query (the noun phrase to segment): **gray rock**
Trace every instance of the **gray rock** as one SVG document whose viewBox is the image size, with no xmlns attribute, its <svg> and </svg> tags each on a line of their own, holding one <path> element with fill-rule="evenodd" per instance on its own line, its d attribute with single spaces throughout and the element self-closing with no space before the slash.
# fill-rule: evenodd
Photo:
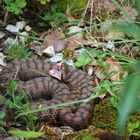
<svg viewBox="0 0 140 140">
<path fill-rule="evenodd" d="M 20 21 L 16 23 L 16 27 L 20 30 L 24 30 L 23 29 L 26 23 L 24 22 L 26 21 Z"/>
<path fill-rule="evenodd" d="M 49 60 L 53 62 L 58 62 L 62 61 L 63 58 L 62 53 L 58 53 L 54 55 L 49 59 Z"/>
<path fill-rule="evenodd" d="M 48 46 L 44 51 L 43 49 L 43 54 L 45 54 L 49 56 L 51 56 L 55 55 L 54 46 Z"/>
<path fill-rule="evenodd" d="M 13 33 L 18 33 L 19 32 L 19 28 L 13 25 L 9 24 L 8 24 L 5 29 L 10 32 Z"/>
</svg>

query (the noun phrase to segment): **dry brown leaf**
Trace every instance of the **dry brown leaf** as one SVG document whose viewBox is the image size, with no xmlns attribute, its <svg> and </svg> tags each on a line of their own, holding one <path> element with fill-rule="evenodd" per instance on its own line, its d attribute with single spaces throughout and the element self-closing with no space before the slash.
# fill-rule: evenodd
<svg viewBox="0 0 140 140">
<path fill-rule="evenodd" d="M 47 35 L 46 38 L 47 41 L 44 42 L 43 45 L 46 49 L 48 46 L 54 46 L 54 49 L 56 53 L 62 51 L 65 47 L 65 40 L 58 40 L 60 39 L 65 37 L 65 36 L 62 31 L 61 29 L 57 29 L 57 30 L 51 32 L 51 34 Z"/>
<path fill-rule="evenodd" d="M 102 80 L 105 79 L 106 79 L 106 77 L 103 73 L 104 68 L 100 66 L 96 66 L 94 70 L 94 74 L 97 75 L 95 76 Z"/>
<path fill-rule="evenodd" d="M 78 38 L 74 36 L 72 36 L 67 39 L 65 50 L 66 49 L 71 50 L 75 51 L 74 50 L 80 46 L 80 47 L 88 43 L 87 41 L 81 38 Z M 92 44 L 92 43 L 91 42 L 91 44 Z"/>
<path fill-rule="evenodd" d="M 110 78 L 110 80 L 115 81 L 119 81 L 120 79 L 120 75 L 122 72 L 121 66 L 120 66 L 119 62 L 115 59 L 111 57 L 107 59 L 105 63 L 108 64 L 110 64 L 108 71 L 110 73 L 110 75 L 113 71 L 117 73 L 115 74 L 113 74 Z"/>
<path fill-rule="evenodd" d="M 33 50 L 37 55 L 41 56 L 44 49 L 42 46 L 42 43 L 40 42 L 31 42 L 29 45 L 32 51 Z"/>
<path fill-rule="evenodd" d="M 94 42 L 91 40 L 86 40 L 81 38 L 75 37 L 77 36 L 72 36 L 68 38 L 65 38 L 65 35 L 64 35 L 62 30 L 61 29 L 57 29 L 53 31 L 50 31 L 52 32 L 48 35 L 45 34 L 47 33 L 43 33 L 41 36 L 46 38 L 46 41 L 43 42 L 45 43 L 35 42 L 31 44 L 30 45 L 32 50 L 34 50 L 37 54 L 41 56 L 43 52 L 43 50 L 44 50 L 50 46 L 53 46 L 54 48 L 55 53 L 58 53 L 62 51 L 63 50 L 71 50 L 73 51 L 80 46 L 80 47 L 84 45 L 89 46 L 93 46 Z M 63 39 L 64 38 L 66 39 Z"/>
</svg>

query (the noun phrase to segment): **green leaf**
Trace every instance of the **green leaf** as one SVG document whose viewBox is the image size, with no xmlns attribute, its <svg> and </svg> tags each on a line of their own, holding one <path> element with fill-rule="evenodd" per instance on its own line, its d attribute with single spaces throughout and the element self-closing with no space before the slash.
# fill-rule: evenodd
<svg viewBox="0 0 140 140">
<path fill-rule="evenodd" d="M 16 14 L 18 14 L 22 11 L 21 10 L 15 3 L 10 3 L 9 9 L 11 13 L 12 12 Z"/>
<path fill-rule="evenodd" d="M 16 95 L 15 99 L 17 103 L 18 103 L 22 104 L 21 100 L 22 102 L 25 98 L 27 96 L 23 93 L 19 93 L 21 94 Z"/>
<path fill-rule="evenodd" d="M 11 101 L 3 96 L 0 95 L 0 102 L 1 102 L 10 108 L 15 108 L 15 104 Z"/>
<path fill-rule="evenodd" d="M 4 1 L 5 4 L 8 5 L 13 1 L 10 0 L 1 0 Z"/>
<path fill-rule="evenodd" d="M 77 56 L 77 60 L 75 64 L 76 67 L 80 67 L 85 66 L 91 62 L 91 58 L 87 52 L 86 51 L 84 52 L 78 57 Z"/>
<path fill-rule="evenodd" d="M 46 2 L 50 2 L 50 0 L 40 0 L 41 5 L 42 4 L 46 4 Z"/>
<path fill-rule="evenodd" d="M 60 18 L 64 16 L 64 13 L 60 12 L 58 12 L 54 15 L 58 18 Z"/>
<path fill-rule="evenodd" d="M 10 130 L 8 133 L 14 136 L 16 136 L 22 138 L 38 138 L 43 136 L 44 134 L 44 132 L 28 131 L 14 130 Z"/>
<path fill-rule="evenodd" d="M 27 58 L 31 56 L 31 54 L 28 50 L 28 48 L 27 48 L 21 43 L 16 43 L 14 44 L 6 44 L 6 51 L 9 57 L 11 58 L 18 59 Z M 28 37 L 27 35 L 26 37 Z"/>
<path fill-rule="evenodd" d="M 0 126 L 0 131 L 3 131 L 4 133 L 5 129 L 4 128 Z"/>
<path fill-rule="evenodd" d="M 89 136 L 85 136 L 81 139 L 84 140 L 93 140 L 93 137 Z"/>
<path fill-rule="evenodd" d="M 22 8 L 24 8 L 26 5 L 26 1 L 24 0 L 16 0 L 15 3 L 17 6 L 17 7 Z"/>
<path fill-rule="evenodd" d="M 47 21 L 52 20 L 52 18 L 51 13 L 47 13 L 44 17 L 43 19 Z"/>
<path fill-rule="evenodd" d="M 119 132 L 122 133 L 125 127 L 126 122 L 128 117 L 130 114 L 131 113 L 134 111 L 135 111 L 139 108 L 140 109 L 139 105 L 140 107 L 140 104 L 138 98 L 138 96 L 137 98 L 140 88 L 140 75 L 134 75 L 136 76 L 131 76 L 127 78 L 125 86 L 124 94 L 121 101 L 119 111 Z"/>
<path fill-rule="evenodd" d="M 5 113 L 1 111 L 0 112 L 0 120 L 4 118 L 5 117 Z"/>
</svg>

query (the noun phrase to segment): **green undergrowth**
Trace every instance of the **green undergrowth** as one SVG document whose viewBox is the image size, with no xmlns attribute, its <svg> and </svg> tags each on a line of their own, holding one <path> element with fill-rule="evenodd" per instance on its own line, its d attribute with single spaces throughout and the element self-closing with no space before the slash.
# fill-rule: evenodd
<svg viewBox="0 0 140 140">
<path fill-rule="evenodd" d="M 14 14 L 23 14 L 24 10 L 24 8 L 28 5 L 28 1 L 26 0 L 0 0 L 0 4 L 3 4 L 5 6 L 6 10 Z M 42 5 L 50 2 L 52 0 L 39 0 L 39 1 Z"/>
<path fill-rule="evenodd" d="M 19 42 L 17 42 L 10 44 L 6 44 L 6 46 L 5 51 L 9 59 L 16 59 L 20 60 L 21 59 L 25 59 L 30 58 L 32 53 L 31 53 L 27 47 L 26 48 L 24 44 L 23 46 L 23 44 Z"/>
<path fill-rule="evenodd" d="M 139 105 L 138 95 L 140 79 L 139 77 L 140 63 L 137 64 L 135 59 L 116 52 L 107 51 L 109 50 L 104 51 L 105 46 L 102 45 L 92 49 L 86 48 L 84 52 L 76 58 L 75 67 L 85 69 L 90 65 L 103 67 L 104 69 L 103 73 L 106 77 L 106 79 L 100 81 L 100 86 L 94 89 L 94 92 L 101 94 L 109 93 L 111 96 L 110 102 L 102 102 L 96 105 L 93 111 L 93 115 L 92 124 L 97 128 L 108 130 L 113 130 L 117 132 L 118 124 L 121 132 L 125 131 L 126 136 L 130 136 L 136 139 L 140 139 L 140 125 L 139 121 L 140 119 L 139 114 L 134 114 L 129 117 L 130 114 L 136 111 L 140 110 Z M 113 26 L 113 30 L 121 32 L 126 35 L 126 38 L 112 38 L 111 41 L 113 41 L 114 45 L 118 45 L 127 43 L 131 43 L 131 45 L 136 45 L 140 46 L 139 39 L 140 41 L 140 28 L 139 24 L 140 18 L 140 0 L 135 0 L 135 5 L 138 11 L 138 15 L 136 21 L 133 21 L 121 6 L 117 2 L 117 0 L 112 0 L 120 11 L 129 19 L 125 20 L 110 20 L 108 23 L 105 18 L 112 18 L 117 15 L 112 15 L 108 17 L 106 13 L 108 11 L 101 10 L 101 14 L 102 13 L 106 15 L 101 15 L 101 20 L 105 21 L 98 24 L 93 23 L 90 27 L 82 30 L 84 31 L 90 28 L 96 28 L 101 27 L 105 24 L 109 24 L 110 21 Z M 16 95 L 14 91 L 17 87 L 16 83 L 12 80 L 8 88 L 7 85 L 7 93 L 12 100 L 7 99 L 3 96 L 3 103 L 10 109 L 14 109 L 17 113 L 15 118 L 19 117 L 26 122 L 27 127 L 31 130 L 35 130 L 36 118 L 32 113 L 40 111 L 63 106 L 67 104 L 72 104 L 77 102 L 66 103 L 38 110 L 29 110 L 29 103 L 26 96 L 24 92 L 19 93 L 21 94 Z M 50 6 L 50 11 L 40 11 L 39 15 L 44 20 L 38 21 L 40 25 L 46 27 L 46 23 L 48 23 L 53 27 L 58 27 L 64 23 L 69 21 L 68 17 L 65 15 L 67 10 L 75 12 L 75 15 L 78 10 L 80 12 L 84 10 L 88 1 L 86 0 L 72 0 L 61 0 L 54 3 L 53 2 Z M 125 80 L 121 77 L 121 81 L 118 81 L 118 83 L 113 82 L 109 79 L 111 75 L 115 74 L 115 72 L 108 73 L 109 64 L 104 63 L 108 57 L 112 57 L 120 62 L 123 69 L 128 72 L 130 76 Z M 10 59 L 19 59 L 30 58 L 31 54 L 28 49 L 24 45 L 20 44 L 10 44 L 6 46 L 6 53 Z M 15 14 L 23 13 L 26 6 L 27 5 L 26 0 L 19 1 L 19 0 L 14 1 L 12 0 L 1 0 L 0 2 L 5 5 L 6 10 Z M 94 136 L 88 131 L 82 131 L 78 136 L 72 136 L 72 140 L 88 140 L 93 139 Z M 2 122 L 5 115 L 3 112 L 0 112 L 0 129 L 2 129 Z M 17 135 L 23 135 L 25 134 L 30 137 L 30 134 L 25 132 L 17 132 Z M 129 66 L 136 63 L 137 65 L 132 66 L 135 70 L 129 72 Z M 51 1 L 43 0 L 39 0 L 44 5 L 47 1 L 50 5 L 50 2 Z M 116 93 L 124 94 L 120 97 Z M 78 103 L 85 102 L 85 100 L 83 100 Z M 119 125 L 118 122 L 118 116 L 119 118 Z M 123 0 L 119 3 L 123 3 Z M 125 85 L 125 88 L 122 87 Z"/>
<path fill-rule="evenodd" d="M 140 138 L 140 120 L 139 122 L 140 118 L 140 114 L 136 113 L 132 115 L 129 117 L 129 120 L 126 127 L 127 129 L 127 134 L 132 137 L 134 138 L 132 139 L 139 140 Z"/>
<path fill-rule="evenodd" d="M 0 112 L 0 129 L 1 131 L 5 131 L 5 126 L 2 125 L 6 123 L 7 126 L 10 126 L 14 124 L 11 124 L 11 120 L 13 122 L 15 122 L 14 126 L 23 125 L 27 128 L 31 130 L 35 130 L 36 128 L 36 122 L 37 118 L 35 114 L 31 113 L 33 114 L 24 115 L 20 117 L 17 117 L 19 113 L 21 113 L 26 112 L 30 110 L 30 105 L 29 100 L 26 95 L 24 91 L 22 91 L 18 92 L 18 94 L 16 93 L 17 87 L 18 86 L 16 81 L 12 80 L 9 80 L 6 86 L 6 89 L 5 96 L 0 95 L 0 103 L 4 105 L 5 111 Z M 29 138 L 35 137 L 39 137 L 43 135 L 43 133 L 41 133 L 33 131 L 27 131 L 29 132 L 18 130 L 10 130 L 9 133 L 15 136 L 19 136 Z M 6 113 L 10 112 L 9 113 L 9 114 Z M 9 119 L 7 118 L 10 117 Z M 6 121 L 7 120 L 8 120 L 10 121 Z M 24 129 L 23 127 L 22 129 Z M 33 134 L 35 135 L 32 135 Z"/>
</svg>

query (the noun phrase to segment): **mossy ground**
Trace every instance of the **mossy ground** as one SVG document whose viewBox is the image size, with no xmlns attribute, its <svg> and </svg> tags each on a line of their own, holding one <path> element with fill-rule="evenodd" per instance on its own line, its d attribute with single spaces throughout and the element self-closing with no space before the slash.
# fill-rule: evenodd
<svg viewBox="0 0 140 140">
<path fill-rule="evenodd" d="M 95 127 L 105 129 L 112 129 L 110 130 L 115 129 L 113 130 L 117 129 L 117 121 L 118 113 L 116 109 L 109 103 L 106 101 L 104 102 L 103 102 L 99 104 L 96 105 L 93 112 L 93 118 L 92 123 Z"/>
</svg>

